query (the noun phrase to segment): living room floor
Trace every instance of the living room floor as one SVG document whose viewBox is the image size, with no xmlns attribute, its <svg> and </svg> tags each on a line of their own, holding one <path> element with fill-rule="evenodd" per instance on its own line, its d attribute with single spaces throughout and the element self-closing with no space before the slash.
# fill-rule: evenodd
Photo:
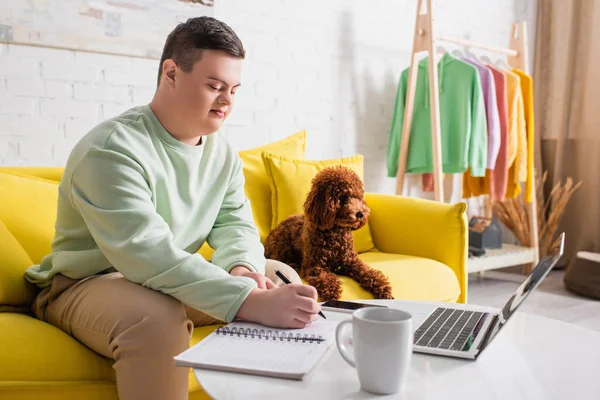
<svg viewBox="0 0 600 400">
<path fill-rule="evenodd" d="M 556 270 L 551 272 L 523 304 L 519 310 L 560 320 L 598 331 L 600 331 L 600 300 L 596 300 L 579 296 L 568 291 L 563 284 L 565 270 Z M 512 294 L 524 280 L 525 276 L 512 273 L 489 271 L 481 278 L 476 274 L 469 275 L 469 286 L 468 303 L 494 307 L 502 307 Z"/>
</svg>

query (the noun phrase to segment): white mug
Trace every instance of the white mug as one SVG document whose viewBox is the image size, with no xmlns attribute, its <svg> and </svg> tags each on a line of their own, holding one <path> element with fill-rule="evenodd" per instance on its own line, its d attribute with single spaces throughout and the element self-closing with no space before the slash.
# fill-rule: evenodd
<svg viewBox="0 0 600 400">
<path fill-rule="evenodd" d="M 393 394 L 402 390 L 407 378 L 412 357 L 413 336 L 412 317 L 409 313 L 396 309 L 367 307 L 353 312 L 352 319 L 343 321 L 336 327 L 336 344 L 341 355 L 352 367 L 356 368 L 362 390 L 378 394 Z M 344 329 L 348 324 L 352 324 L 352 330 L 354 355 L 350 354 L 344 342 Z"/>
</svg>

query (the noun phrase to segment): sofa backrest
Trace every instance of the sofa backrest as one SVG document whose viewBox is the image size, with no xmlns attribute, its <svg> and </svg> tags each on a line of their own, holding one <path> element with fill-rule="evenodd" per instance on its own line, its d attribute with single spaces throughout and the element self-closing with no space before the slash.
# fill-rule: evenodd
<svg viewBox="0 0 600 400">
<path fill-rule="evenodd" d="M 22 175 L 27 175 L 57 182 L 60 182 L 64 169 L 63 167 L 41 167 L 19 166 L 10 166 L 8 167 L 0 167 L 0 172 L 4 172 L 17 174 Z"/>
</svg>

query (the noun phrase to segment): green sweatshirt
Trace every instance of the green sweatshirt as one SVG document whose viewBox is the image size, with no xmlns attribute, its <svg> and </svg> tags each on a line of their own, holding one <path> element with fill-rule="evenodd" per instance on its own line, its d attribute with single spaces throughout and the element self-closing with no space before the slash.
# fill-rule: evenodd
<svg viewBox="0 0 600 400">
<path fill-rule="evenodd" d="M 443 173 L 461 173 L 471 167 L 471 177 L 485 177 L 487 158 L 487 127 L 484 101 L 479 74 L 475 67 L 453 57 L 446 53 L 438 63 L 438 79 Z M 428 56 L 418 63 L 418 74 L 406 170 L 407 173 L 422 173 L 433 172 L 433 157 L 432 153 L 428 64 Z M 388 177 L 393 177 L 397 174 L 409 72 L 408 68 L 403 71 L 398 86 L 387 151 L 387 161 Z"/>
<path fill-rule="evenodd" d="M 167 132 L 153 113 L 149 105 L 132 108 L 119 116 L 101 123 L 86 135 L 74 148 L 68 160 L 59 187 L 58 212 L 51 252 L 39 264 L 26 269 L 25 278 L 41 287 L 49 286 L 52 276 L 58 273 L 77 279 L 104 272 L 117 270 L 129 280 L 170 295 L 183 303 L 229 323 L 247 296 L 258 285 L 251 278 L 231 276 L 228 272 L 235 266 L 242 265 L 253 271 L 264 273 L 265 264 L 264 249 L 253 221 L 249 202 L 245 196 L 241 159 L 220 133 L 204 137 L 201 145 L 191 146 L 178 141 Z M 215 251 L 210 263 L 197 252 L 206 240 Z"/>
</svg>

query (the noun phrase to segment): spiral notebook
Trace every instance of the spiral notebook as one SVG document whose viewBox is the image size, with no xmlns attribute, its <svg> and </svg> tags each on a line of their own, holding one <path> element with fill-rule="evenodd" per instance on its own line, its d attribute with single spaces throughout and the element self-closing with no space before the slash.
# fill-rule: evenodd
<svg viewBox="0 0 600 400">
<path fill-rule="evenodd" d="M 338 322 L 322 320 L 317 320 L 307 327 L 302 329 L 275 329 L 252 323 L 234 322 L 219 328 L 195 345 L 175 357 L 175 362 L 177 366 L 216 370 L 301 380 L 313 369 L 335 340 L 335 329 Z"/>
</svg>

